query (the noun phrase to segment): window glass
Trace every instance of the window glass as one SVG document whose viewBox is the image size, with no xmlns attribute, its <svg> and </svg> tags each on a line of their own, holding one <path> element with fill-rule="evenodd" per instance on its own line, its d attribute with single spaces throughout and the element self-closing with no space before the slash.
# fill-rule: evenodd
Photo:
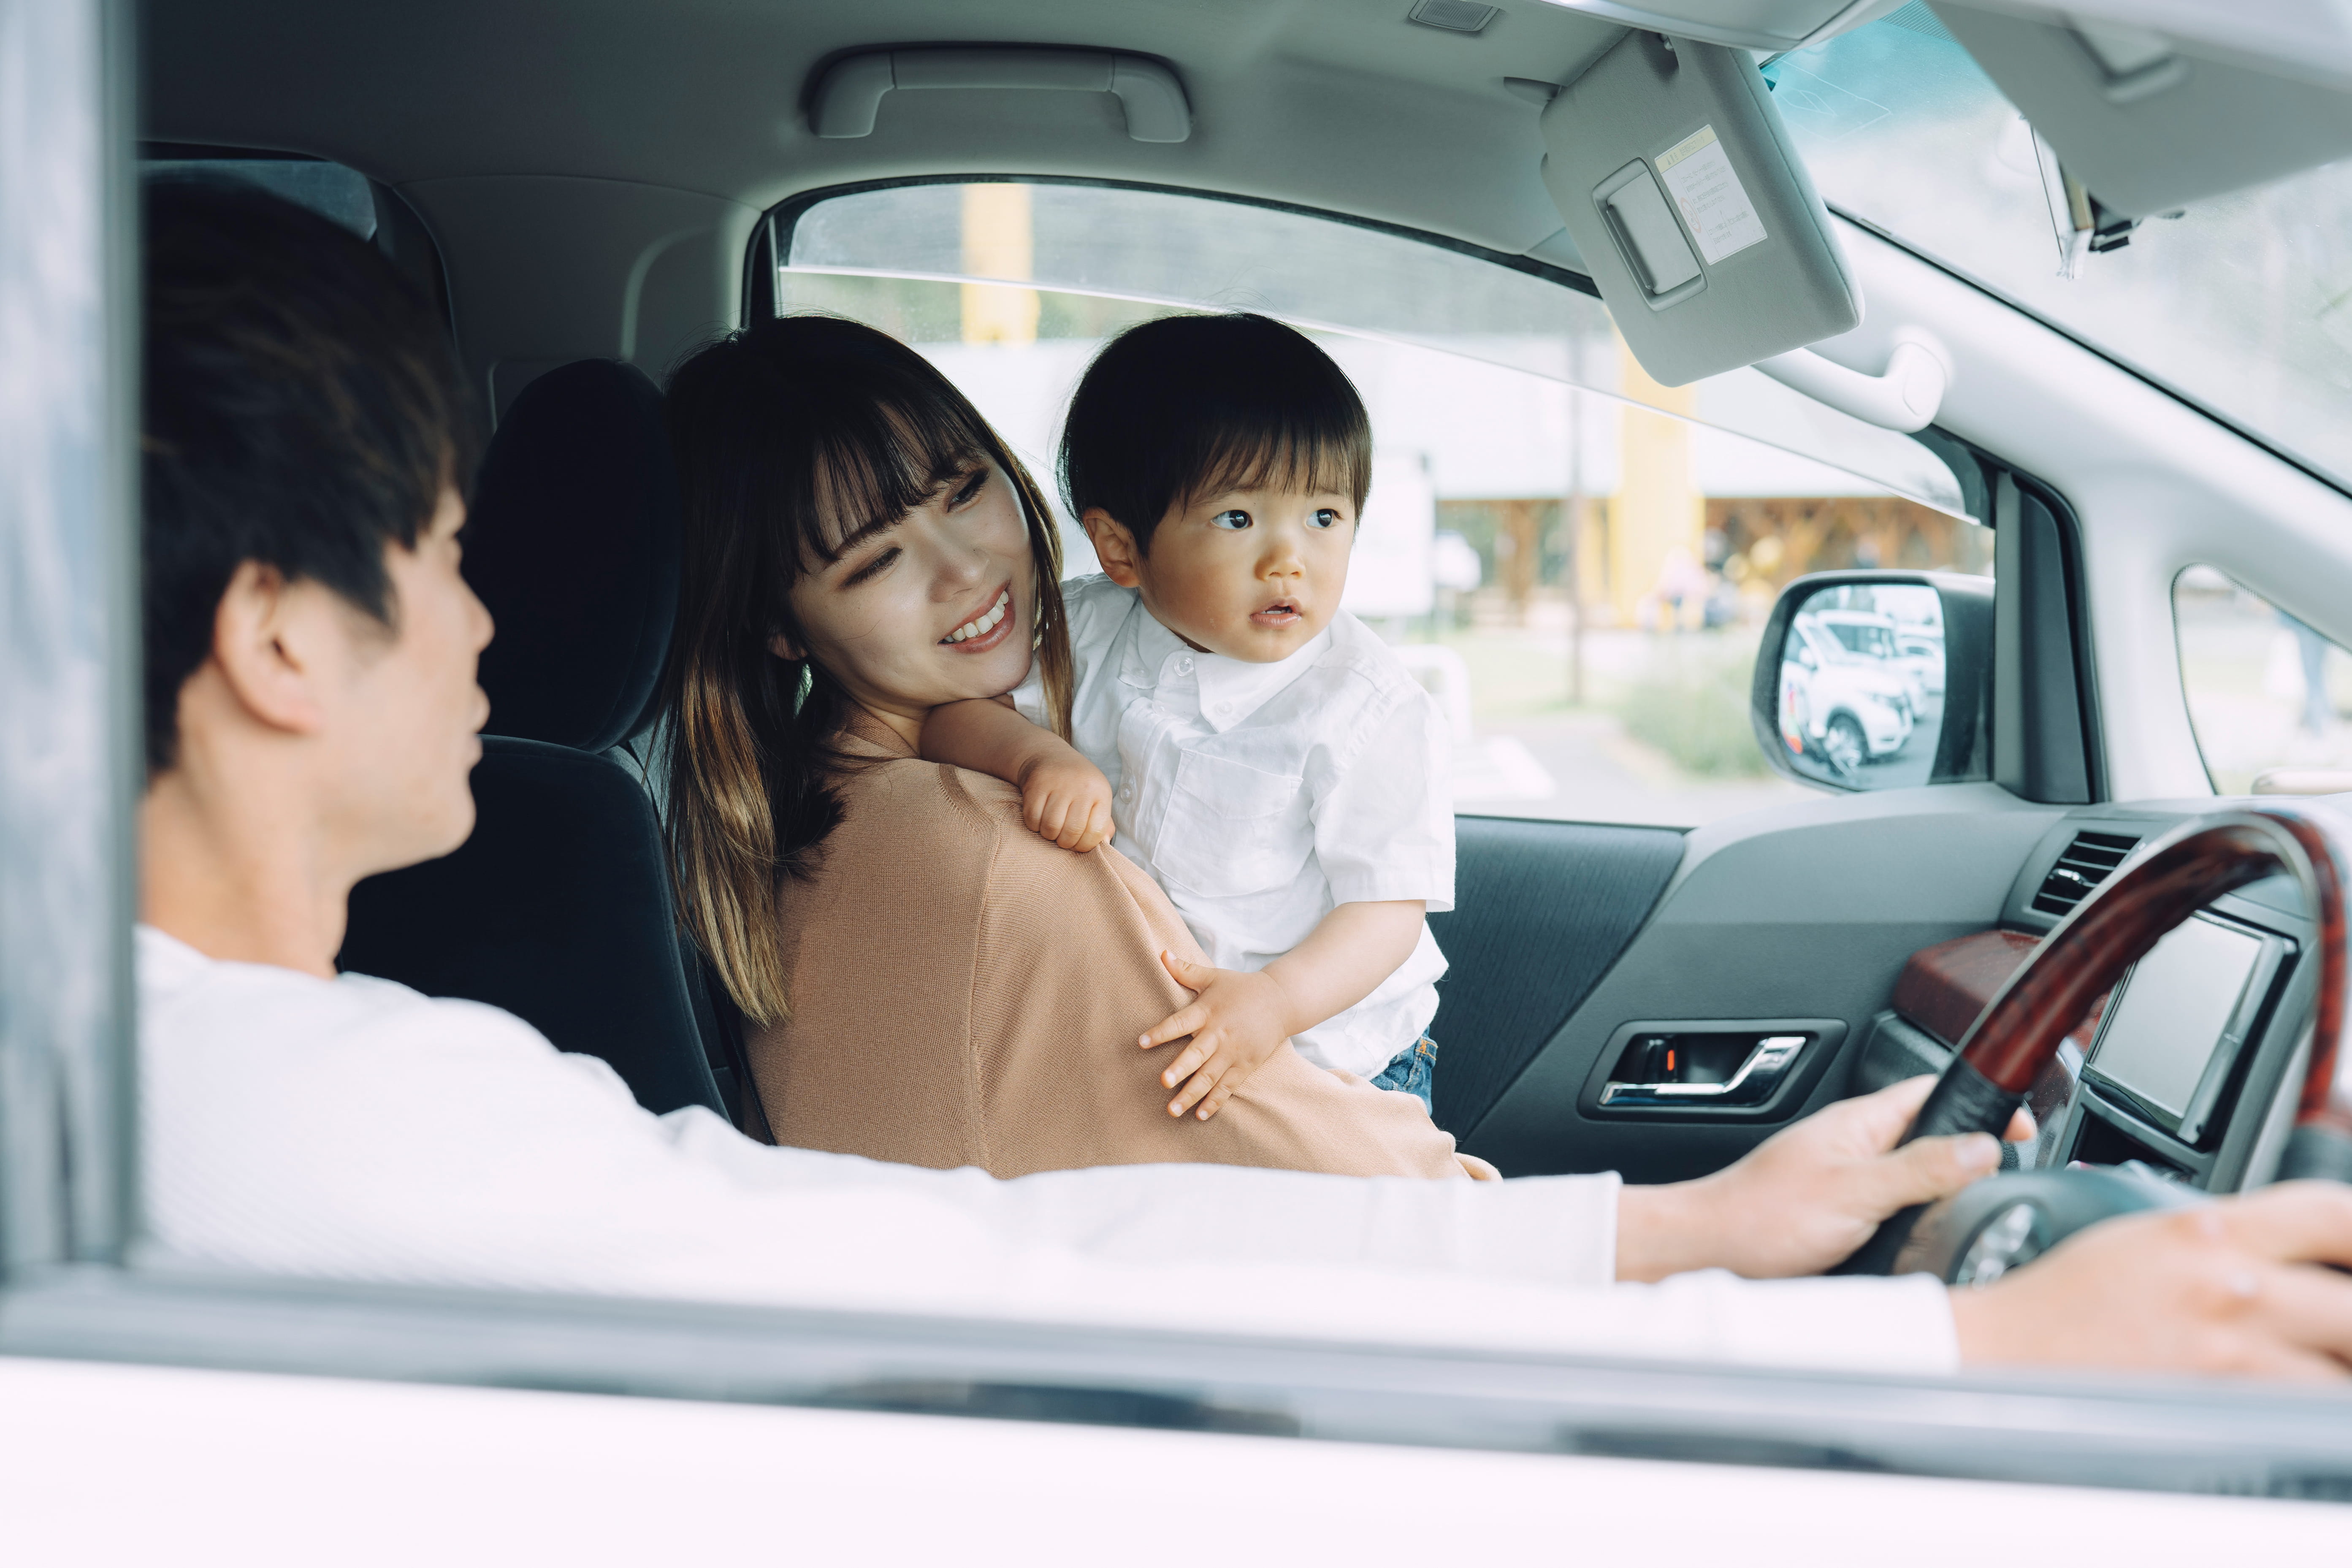
<svg viewBox="0 0 2352 1568">
<path fill-rule="evenodd" d="M 778 248 L 788 271 L 874 276 L 870 296 L 878 302 L 898 297 L 898 279 L 1010 280 L 1040 309 L 1036 322 L 981 316 L 976 332 L 1084 337 L 1089 322 L 1118 319 L 1116 301 L 1260 311 L 1305 326 L 1321 326 L 1433 348 L 1448 355 L 1507 366 L 1687 415 L 1687 398 L 1622 374 L 1607 309 L 1558 272 L 1524 270 L 1532 264 L 1294 210 L 1152 190 L 1044 181 L 1036 184 L 912 184 L 819 200 L 794 216 Z M 1920 443 L 1837 413 L 1745 368 L 1698 384 L 1707 423 L 1838 466 L 1891 493 L 1956 511 L 1964 504 L 1951 471 Z M 1066 302 L 1045 308 L 1046 290 Z"/>
<path fill-rule="evenodd" d="M 1767 65 L 1777 104 L 1823 198 L 2148 374 L 2339 479 L 2352 479 L 2352 161 L 2195 204 L 2182 215 L 2144 222 L 2120 248 L 2066 256 L 2052 215 L 2065 205 L 2055 156 L 1927 7 L 1914 0 L 1885 18 Z"/>
<path fill-rule="evenodd" d="M 1652 383 L 1624 349 L 1599 302 L 1557 281 L 1436 246 L 1309 216 L 1190 196 L 1088 186 L 974 184 L 896 187 L 817 202 L 782 237 L 778 309 L 837 310 L 900 335 L 940 366 L 1041 476 L 1050 478 L 1064 405 L 1087 362 L 1110 333 L 1177 307 L 1260 309 L 1309 330 L 1362 390 L 1375 430 L 1375 479 L 1351 563 L 1347 605 L 1390 637 L 1454 717 L 1455 800 L 1463 812 L 1692 826 L 1809 792 L 1769 770 L 1748 712 L 1757 644 L 1778 589 L 1805 572 L 1864 565 L 1990 572 L 1990 533 L 1960 517 L 1957 479 L 1922 443 L 1852 421 L 1747 370 L 1675 390 Z M 1925 774 L 1936 731 L 1924 713 L 1913 748 L 1874 756 L 1849 786 Z M 1073 574 L 1095 569 L 1083 534 L 1063 519 Z"/>
<path fill-rule="evenodd" d="M 347 227 L 364 239 L 373 238 L 377 226 L 373 195 L 366 175 L 339 163 L 315 159 L 258 156 L 206 158 L 153 158 L 142 160 L 142 173 L 150 178 L 228 179 L 249 183 L 307 207 Z"/>
<path fill-rule="evenodd" d="M 2195 735 L 2215 790 L 2222 794 L 2248 794 L 2266 773 L 2308 769 L 2338 771 L 2352 767 L 2352 734 L 2344 722 L 2352 710 L 2352 658 L 2338 645 L 2211 567 L 2195 565 L 2174 581 L 2173 602 L 2184 689 Z M 2295 785 L 2297 781 L 2281 778 L 2273 784 Z"/>
</svg>

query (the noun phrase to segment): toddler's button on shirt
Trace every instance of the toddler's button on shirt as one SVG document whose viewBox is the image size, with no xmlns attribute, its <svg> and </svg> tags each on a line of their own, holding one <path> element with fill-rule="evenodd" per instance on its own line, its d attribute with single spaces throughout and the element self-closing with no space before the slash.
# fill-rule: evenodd
<svg viewBox="0 0 2352 1568">
<path fill-rule="evenodd" d="M 1141 607 L 1139 595 L 1097 574 L 1063 584 L 1076 664 L 1072 740 L 1112 783 L 1117 847 L 1159 881 L 1216 966 L 1255 971 L 1297 945 L 1339 902 L 1420 900 L 1435 913 L 1453 908 L 1455 841 L 1447 773 L 1450 742 L 1435 702 L 1378 636 L 1345 611 L 1297 652 L 1276 663 L 1255 663 L 1194 650 Z M 1445 962 L 1425 923 L 1412 956 L 1360 1003 L 1293 1039 L 1301 1054 L 1318 1065 L 1370 1078 L 1421 1036 L 1433 1016 Z M 1035 672 L 1013 696 L 1024 717 L 1047 725 L 1041 679 Z"/>
</svg>

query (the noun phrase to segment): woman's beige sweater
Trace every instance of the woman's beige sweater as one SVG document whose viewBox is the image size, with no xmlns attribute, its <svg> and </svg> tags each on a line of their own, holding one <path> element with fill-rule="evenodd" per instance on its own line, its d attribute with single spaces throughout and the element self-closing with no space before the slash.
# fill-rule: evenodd
<svg viewBox="0 0 2352 1568">
<path fill-rule="evenodd" d="M 843 744 L 864 762 L 839 785 L 845 816 L 821 847 L 813 876 L 785 884 L 783 944 L 793 1016 L 753 1034 L 750 1059 L 772 1130 L 781 1142 L 930 1167 L 980 1166 L 1001 1177 L 1106 1163 L 1213 1163 L 1362 1175 L 1493 1176 L 1486 1163 L 1458 1153 L 1413 1098 L 1312 1067 L 1284 1046 L 1210 1121 L 1171 1118 L 1159 1076 L 1181 1047 L 1142 1050 L 1138 1037 L 1189 999 L 1159 961 L 1163 948 L 1200 962 L 1201 951 L 1160 889 L 1108 846 L 1081 856 L 1054 847 L 1023 826 L 1018 791 L 993 778 L 918 759 L 894 736 L 869 722 Z"/>
</svg>

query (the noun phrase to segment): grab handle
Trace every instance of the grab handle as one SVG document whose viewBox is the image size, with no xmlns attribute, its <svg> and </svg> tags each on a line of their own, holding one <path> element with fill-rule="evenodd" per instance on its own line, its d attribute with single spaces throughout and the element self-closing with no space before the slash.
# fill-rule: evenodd
<svg viewBox="0 0 2352 1568">
<path fill-rule="evenodd" d="M 1952 378 L 1948 364 L 1937 349 L 1916 334 L 1901 337 L 1893 350 L 1884 374 L 1873 375 L 1849 368 L 1808 349 L 1801 349 L 1757 362 L 1754 368 L 1776 381 L 1849 416 L 1891 430 L 1910 433 L 1934 422 Z"/>
<path fill-rule="evenodd" d="M 1171 143 L 1190 139 L 1191 111 L 1181 83 L 1168 66 L 1142 57 L 1108 51 L 1051 47 L 930 47 L 870 51 L 844 58 L 826 68 L 811 97 L 811 124 L 817 136 L 831 139 L 862 138 L 874 132 L 882 98 L 895 89 L 1002 89 L 1108 92 L 1121 100 L 1129 137 L 1137 142 Z"/>
</svg>

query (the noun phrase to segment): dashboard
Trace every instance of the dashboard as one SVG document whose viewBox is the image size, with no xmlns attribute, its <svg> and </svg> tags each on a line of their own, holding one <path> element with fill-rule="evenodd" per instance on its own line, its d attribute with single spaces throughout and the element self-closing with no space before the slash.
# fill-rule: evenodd
<svg viewBox="0 0 2352 1568">
<path fill-rule="evenodd" d="M 2219 899 L 2164 938 L 2090 1012 L 2033 1088 L 2028 1102 L 2040 1128 L 2034 1142 L 2010 1150 L 2004 1163 L 2023 1169 L 2136 1162 L 2161 1175 L 2211 1193 L 2233 1192 L 2269 1174 L 2290 1125 L 2293 1098 L 2281 1086 L 2300 1080 L 2315 980 L 2315 932 L 2294 880 L 2277 876 Z M 2046 832 L 2022 866 L 1996 928 L 1915 952 L 1895 987 L 1892 1006 L 1874 1019 L 1857 1066 L 1857 1087 L 1867 1089 L 1941 1066 L 1983 1006 L 2032 952 L 2035 943 L 2137 850 L 2213 805 L 2196 812 L 2103 805 L 2072 812 Z"/>
</svg>

